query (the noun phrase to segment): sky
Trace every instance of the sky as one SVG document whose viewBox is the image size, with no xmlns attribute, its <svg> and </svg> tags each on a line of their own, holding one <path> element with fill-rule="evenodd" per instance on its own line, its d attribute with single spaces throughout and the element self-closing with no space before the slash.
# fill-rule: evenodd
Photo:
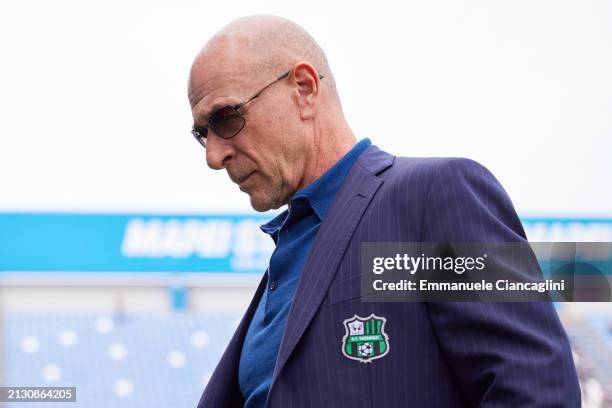
<svg viewBox="0 0 612 408">
<path fill-rule="evenodd" d="M 398 156 L 457 156 L 473 158 L 489 168 L 507 190 L 520 216 L 612 217 L 612 160 L 612 24 L 612 3 L 605 1 L 409 1 L 405 2 L 337 1 L 288 2 L 284 1 L 244 1 L 220 2 L 192 1 L 53 1 L 29 0 L 1 2 L 0 11 L 0 211 L 136 212 L 191 213 L 253 213 L 247 196 L 222 172 L 206 168 L 204 150 L 190 137 L 191 115 L 186 95 L 188 71 L 197 52 L 210 36 L 232 19 L 255 13 L 273 14 L 289 18 L 306 28 L 325 50 L 336 79 L 347 120 L 358 138 L 369 137 L 379 147 Z"/>
</svg>

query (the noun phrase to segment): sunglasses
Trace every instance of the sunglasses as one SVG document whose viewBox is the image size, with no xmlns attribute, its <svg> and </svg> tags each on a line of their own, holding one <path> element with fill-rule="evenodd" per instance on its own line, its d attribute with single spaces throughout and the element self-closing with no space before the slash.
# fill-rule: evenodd
<svg viewBox="0 0 612 408">
<path fill-rule="evenodd" d="M 197 141 L 206 149 L 209 128 L 218 136 L 225 139 L 229 139 L 235 136 L 244 128 L 246 121 L 240 111 L 245 105 L 258 97 L 269 87 L 287 77 L 291 71 L 287 71 L 268 84 L 251 97 L 236 105 L 222 107 L 211 114 L 205 126 L 194 126 L 191 132 Z M 323 79 L 323 75 L 319 75 L 319 79 Z"/>
</svg>

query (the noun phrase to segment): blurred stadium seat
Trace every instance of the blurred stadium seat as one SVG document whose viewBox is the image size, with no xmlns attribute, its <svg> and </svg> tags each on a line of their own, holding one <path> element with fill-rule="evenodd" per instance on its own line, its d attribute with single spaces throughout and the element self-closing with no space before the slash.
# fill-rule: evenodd
<svg viewBox="0 0 612 408">
<path fill-rule="evenodd" d="M 33 386 L 77 386 L 77 404 L 67 403 L 62 404 L 71 407 L 79 406 L 91 408 L 124 407 L 194 407 L 220 356 L 235 329 L 239 315 L 171 313 L 166 315 L 134 314 L 113 317 L 94 314 L 8 313 L 3 326 L 6 383 Z M 24 407 L 23 403 L 13 403 L 5 406 Z M 63 406 L 54 403 L 47 406 Z"/>
<path fill-rule="evenodd" d="M 609 310 L 606 314 L 599 312 L 575 316 L 570 313 L 560 313 L 571 343 L 583 395 L 583 408 L 600 408 L 612 406 L 612 331 L 610 327 L 612 323 L 612 314 Z"/>
</svg>

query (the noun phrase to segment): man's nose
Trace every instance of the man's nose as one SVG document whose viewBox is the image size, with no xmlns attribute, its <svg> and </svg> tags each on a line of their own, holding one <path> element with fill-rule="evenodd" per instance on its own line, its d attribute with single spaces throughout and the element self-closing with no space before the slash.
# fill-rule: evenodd
<svg viewBox="0 0 612 408">
<path fill-rule="evenodd" d="M 231 160 L 235 155 L 235 150 L 230 140 L 221 138 L 209 131 L 206 148 L 206 158 L 207 164 L 211 169 L 220 170 L 226 167 L 229 160 Z"/>
</svg>

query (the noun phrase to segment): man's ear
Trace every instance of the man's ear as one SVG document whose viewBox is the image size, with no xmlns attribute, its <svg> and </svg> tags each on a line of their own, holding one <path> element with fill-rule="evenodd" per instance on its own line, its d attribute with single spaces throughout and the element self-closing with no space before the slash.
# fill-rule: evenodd
<svg viewBox="0 0 612 408">
<path fill-rule="evenodd" d="M 314 116 L 320 97 L 320 82 L 319 75 L 315 68 L 308 62 L 299 62 L 294 67 L 292 71 L 292 77 L 295 87 L 295 96 L 297 105 L 300 112 L 300 118 L 304 120 L 310 119 Z"/>
</svg>

